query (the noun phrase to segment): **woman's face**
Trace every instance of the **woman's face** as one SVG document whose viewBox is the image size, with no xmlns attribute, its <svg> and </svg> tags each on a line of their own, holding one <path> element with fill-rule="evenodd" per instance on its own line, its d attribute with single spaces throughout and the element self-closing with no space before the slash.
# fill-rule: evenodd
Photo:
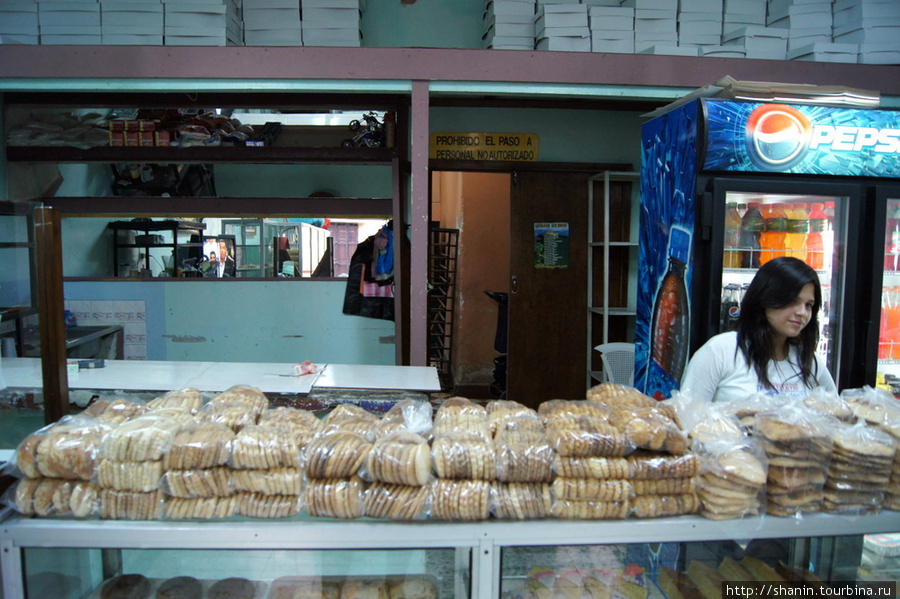
<svg viewBox="0 0 900 599">
<path fill-rule="evenodd" d="M 809 322 L 812 316 L 812 311 L 815 304 L 815 288 L 813 283 L 807 283 L 802 289 L 794 301 L 780 308 L 766 308 L 766 318 L 772 330 L 774 341 L 779 342 L 798 336 Z"/>
</svg>

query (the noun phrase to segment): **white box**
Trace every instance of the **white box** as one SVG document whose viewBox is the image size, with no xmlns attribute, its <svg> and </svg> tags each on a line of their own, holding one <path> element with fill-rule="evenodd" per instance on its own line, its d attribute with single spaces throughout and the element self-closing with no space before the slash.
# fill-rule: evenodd
<svg viewBox="0 0 900 599">
<path fill-rule="evenodd" d="M 0 33 L 28 35 L 38 35 L 39 31 L 39 22 L 37 12 L 13 12 L 5 10 L 5 7 L 0 7 Z"/>
<path fill-rule="evenodd" d="M 688 12 L 698 12 L 710 14 L 720 14 L 724 12 L 724 4 L 723 0 L 680 0 L 679 5 L 679 10 L 681 13 Z"/>
<path fill-rule="evenodd" d="M 533 40 L 535 31 L 533 23 L 496 23 L 489 29 L 493 34 L 500 37 L 529 37 Z"/>
<path fill-rule="evenodd" d="M 364 8 L 364 3 L 359 0 L 301 0 L 303 9 L 310 8 L 343 8 L 341 9 L 352 8 L 359 9 Z"/>
<path fill-rule="evenodd" d="M 582 0 L 581 3 L 589 6 L 599 6 L 618 7 L 620 0 Z"/>
<path fill-rule="evenodd" d="M 100 45 L 102 41 L 101 35 L 58 35 L 54 34 L 48 35 L 40 34 L 40 45 Z"/>
<path fill-rule="evenodd" d="M 222 6 L 222 12 L 187 12 L 171 11 L 168 7 L 166 10 L 164 23 L 167 28 L 171 26 L 175 27 L 214 28 L 225 28 L 227 21 L 224 11 L 224 6 Z"/>
<path fill-rule="evenodd" d="M 300 9 L 300 0 L 243 0 L 242 9 L 245 11 L 249 9 L 289 9 L 296 10 L 299 15 Z"/>
<path fill-rule="evenodd" d="M 62 25 L 82 26 L 87 27 L 100 25 L 100 4 L 95 4 L 39 3 L 38 18 L 39 24 L 55 26 Z"/>
<path fill-rule="evenodd" d="M 633 39 L 623 40 L 609 40 L 592 38 L 592 52 L 633 54 L 635 50 L 635 47 Z"/>
<path fill-rule="evenodd" d="M 767 4 L 765 0 L 724 0 L 723 9 L 723 13 L 750 15 L 758 18 L 760 16 L 765 17 L 767 9 Z"/>
<path fill-rule="evenodd" d="M 677 10 L 678 0 L 622 0 L 621 5 L 638 9 L 673 9 Z"/>
<path fill-rule="evenodd" d="M 536 45 L 536 50 L 549 51 L 591 52 L 591 37 L 546 37 L 537 40 Z"/>
<path fill-rule="evenodd" d="M 781 28 L 758 26 L 743 26 L 731 30 L 727 33 L 723 33 L 722 37 L 723 41 L 727 41 L 744 37 L 759 37 L 783 39 L 786 40 L 789 35 L 789 30 Z"/>
<path fill-rule="evenodd" d="M 629 31 L 619 30 L 593 30 L 591 34 L 592 39 L 598 39 L 610 41 L 620 41 L 627 40 L 634 41 L 634 32 L 630 30 Z"/>
<path fill-rule="evenodd" d="M 301 20 L 299 10 L 279 8 L 271 9 L 245 9 L 243 16 L 243 24 L 245 30 L 266 30 L 295 29 L 300 30 L 301 26 Z"/>
<path fill-rule="evenodd" d="M 668 9 L 649 9 L 637 8 L 634 15 L 636 19 L 669 19 L 676 20 L 677 16 L 677 11 Z"/>
<path fill-rule="evenodd" d="M 700 55 L 705 57 L 708 56 L 724 58 L 746 58 L 746 52 L 738 47 L 730 46 L 708 46 L 700 49 Z"/>
<path fill-rule="evenodd" d="M 864 43 L 859 46 L 858 62 L 861 64 L 880 64 L 885 65 L 900 64 L 900 51 L 895 43 L 883 44 Z"/>
<path fill-rule="evenodd" d="M 858 62 L 858 46 L 851 44 L 839 44 L 818 43 L 796 49 L 788 52 L 788 59 L 802 61 L 829 62 L 854 64 Z M 855 51 L 840 50 L 840 47 L 851 46 L 855 48 Z M 837 46 L 837 49 L 832 50 L 832 46 Z"/>
<path fill-rule="evenodd" d="M 898 36 L 900 36 L 900 28 L 894 27 L 873 27 L 869 28 L 853 30 L 839 35 L 834 35 L 834 42 L 841 43 L 854 43 L 858 44 L 869 43 L 897 43 Z"/>
<path fill-rule="evenodd" d="M 719 45 L 721 42 L 721 37 L 714 33 L 685 33 L 679 32 L 678 39 L 678 43 L 680 46 L 691 45 L 701 46 L 714 45 Z"/>
<path fill-rule="evenodd" d="M 303 31 L 303 43 L 307 46 L 359 46 L 361 41 L 359 29 L 350 28 L 307 28 L 304 22 Z"/>
<path fill-rule="evenodd" d="M 324 27 L 334 27 L 357 26 L 360 18 L 360 13 L 358 9 L 335 8 L 301 8 L 301 17 L 304 22 L 312 22 L 320 24 Z"/>
<path fill-rule="evenodd" d="M 592 16 L 590 19 L 590 28 L 593 30 L 597 29 L 616 30 L 623 30 L 632 31 L 634 27 L 634 18 L 625 16 L 610 16 L 596 17 Z"/>
<path fill-rule="evenodd" d="M 0 44 L 5 45 L 39 45 L 40 40 L 39 35 L 30 34 L 0 33 Z"/>
<path fill-rule="evenodd" d="M 526 37 L 512 36 L 486 36 L 484 39 L 485 47 L 496 49 L 521 49 L 534 50 L 534 35 Z"/>
<path fill-rule="evenodd" d="M 557 13 L 541 14 L 535 15 L 534 24 L 535 28 L 546 27 L 589 27 L 589 22 L 587 13 Z"/>
<path fill-rule="evenodd" d="M 547 37 L 590 37 L 590 29 L 587 27 L 546 27 L 546 28 L 535 29 L 535 38 L 539 39 Z"/>
<path fill-rule="evenodd" d="M 698 49 L 694 47 L 684 47 L 673 44 L 657 44 L 655 45 L 642 48 L 638 53 L 641 54 L 666 55 L 689 56 L 698 56 Z"/>
<path fill-rule="evenodd" d="M 163 45 L 163 35 L 125 34 L 111 34 L 103 33 L 101 39 L 102 45 Z"/>
<path fill-rule="evenodd" d="M 169 46 L 210 46 L 223 47 L 229 45 L 224 34 L 220 36 L 191 36 L 169 35 L 164 35 L 164 45 Z"/>
<path fill-rule="evenodd" d="M 300 29 L 294 29 L 284 28 L 282 29 L 258 30 L 244 30 L 244 44 L 250 46 L 302 46 L 302 34 Z"/>
<path fill-rule="evenodd" d="M 635 31 L 634 38 L 637 49 L 644 48 L 654 44 L 673 45 L 677 45 L 678 41 L 677 31 L 665 32 L 645 32 Z"/>
<path fill-rule="evenodd" d="M 635 18 L 635 32 L 661 32 L 676 31 L 677 29 L 676 21 L 673 19 L 641 19 Z"/>
</svg>

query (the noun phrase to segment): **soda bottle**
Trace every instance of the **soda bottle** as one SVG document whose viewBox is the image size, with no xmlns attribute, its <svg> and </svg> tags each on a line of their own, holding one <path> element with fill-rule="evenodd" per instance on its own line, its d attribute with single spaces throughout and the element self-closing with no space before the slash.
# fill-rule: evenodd
<svg viewBox="0 0 900 599">
<path fill-rule="evenodd" d="M 787 217 L 784 210 L 784 204 L 778 203 L 766 205 L 763 210 L 763 217 L 765 224 L 764 230 L 760 235 L 760 244 L 761 248 L 760 259 L 760 266 L 772 259 L 785 255 L 785 239 L 787 228 Z"/>
<path fill-rule="evenodd" d="M 760 243 L 759 238 L 764 226 L 763 218 L 759 208 L 759 203 L 753 202 L 749 202 L 741 221 L 739 245 L 742 249 L 741 256 L 741 268 L 757 268 L 761 265 L 759 261 Z"/>
<path fill-rule="evenodd" d="M 785 237 L 785 251 L 786 255 L 792 256 L 801 260 L 806 261 L 807 257 L 808 244 L 807 237 L 809 229 L 809 216 L 806 203 L 793 203 L 786 206 L 787 222 L 787 231 Z"/>
<path fill-rule="evenodd" d="M 740 315 L 740 285 L 735 283 L 725 285 L 723 290 L 720 319 L 720 332 L 732 331 L 736 329 L 737 325 L 737 321 Z"/>
<path fill-rule="evenodd" d="M 811 205 L 809 213 L 809 231 L 807 235 L 807 261 L 810 266 L 816 270 L 820 270 L 824 269 L 824 247 L 822 233 L 827 229 L 827 217 L 824 211 L 824 203 L 818 202 Z"/>
<path fill-rule="evenodd" d="M 741 233 L 741 219 L 736 203 L 728 203 L 726 208 L 723 262 L 723 268 L 741 268 L 741 263 L 740 241 Z"/>
<path fill-rule="evenodd" d="M 889 206 L 885 239 L 885 260 L 884 269 L 888 271 L 896 271 L 900 270 L 900 201 L 893 206 Z"/>
<path fill-rule="evenodd" d="M 824 263 L 823 268 L 830 271 L 832 268 L 832 262 L 834 251 L 834 233 L 835 205 L 835 201 L 825 201 L 823 211 L 826 216 L 826 226 L 822 235 L 824 250 Z"/>
<path fill-rule="evenodd" d="M 655 300 L 652 323 L 651 360 L 655 363 L 676 382 L 680 382 L 687 360 L 689 349 L 689 320 L 687 291 L 684 276 L 690 248 L 690 234 L 683 229 L 674 226 L 670 232 L 668 256 L 668 268 Z"/>
<path fill-rule="evenodd" d="M 879 343 L 878 360 L 884 360 L 889 359 L 891 355 L 890 341 L 887 334 L 888 328 L 889 288 L 883 287 L 882 292 L 880 325 L 879 330 Z"/>
</svg>

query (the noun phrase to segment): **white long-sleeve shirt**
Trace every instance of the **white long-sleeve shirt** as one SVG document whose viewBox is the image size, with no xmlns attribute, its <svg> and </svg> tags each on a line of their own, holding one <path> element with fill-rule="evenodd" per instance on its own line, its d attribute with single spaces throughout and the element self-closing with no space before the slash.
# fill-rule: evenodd
<svg viewBox="0 0 900 599">
<path fill-rule="evenodd" d="M 790 394 L 805 398 L 811 388 L 804 384 L 800 372 L 797 348 L 791 347 L 788 359 L 780 361 L 771 360 L 768 365 L 768 376 L 775 390 L 763 386 L 753 368 L 749 365 L 742 352 L 737 349 L 737 332 L 727 332 L 711 337 L 690 359 L 681 384 L 681 391 L 698 399 L 717 402 L 744 399 L 756 393 L 777 394 Z M 836 394 L 836 385 L 823 360 L 817 355 L 816 385 Z"/>
</svg>

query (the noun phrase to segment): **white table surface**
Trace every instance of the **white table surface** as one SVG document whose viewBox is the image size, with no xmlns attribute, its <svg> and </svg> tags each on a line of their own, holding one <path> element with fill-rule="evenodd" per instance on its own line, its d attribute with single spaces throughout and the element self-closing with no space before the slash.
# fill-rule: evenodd
<svg viewBox="0 0 900 599">
<path fill-rule="evenodd" d="M 397 389 L 421 391 L 441 391 L 436 369 L 432 367 L 381 365 L 319 364 L 316 374 L 297 376 L 282 376 L 292 374 L 292 363 L 177 362 L 170 361 L 107 360 L 103 368 L 81 370 L 76 374 L 70 374 L 68 379 L 69 389 L 153 391 L 166 391 L 194 387 L 202 391 L 221 392 L 236 384 L 250 385 L 264 392 L 306 394 L 313 388 Z M 42 384 L 40 358 L 1 358 L 0 363 L 0 375 L 7 386 L 22 388 L 40 388 Z"/>
</svg>

